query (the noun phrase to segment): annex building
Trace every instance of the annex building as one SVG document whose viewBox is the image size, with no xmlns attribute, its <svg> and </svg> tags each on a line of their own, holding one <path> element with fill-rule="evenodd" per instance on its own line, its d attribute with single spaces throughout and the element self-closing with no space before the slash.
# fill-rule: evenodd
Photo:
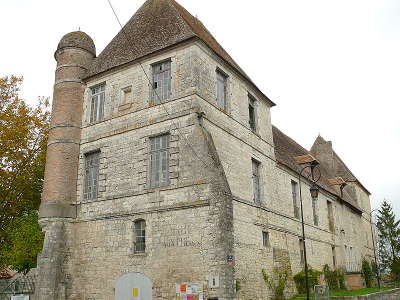
<svg viewBox="0 0 400 300">
<path fill-rule="evenodd" d="M 244 300 L 268 299 L 270 292 L 263 279 L 262 270 L 270 272 L 275 266 L 286 263 L 294 275 L 304 266 L 301 232 L 299 188 L 301 184 L 303 195 L 308 263 L 320 271 L 325 264 L 351 271 L 357 269 L 362 258 L 373 255 L 369 218 L 370 209 L 369 192 L 356 178 L 332 148 L 332 143 L 319 136 L 310 150 L 305 149 L 271 124 L 271 109 L 275 104 L 259 89 L 202 24 L 174 0 L 147 0 L 102 52 L 97 56 L 93 40 L 84 32 L 70 32 L 62 38 L 55 52 L 56 67 L 51 126 L 40 216 L 41 227 L 46 234 L 43 250 L 38 260 L 38 277 L 35 300 L 183 299 Z M 309 192 L 310 183 L 306 175 L 299 183 L 298 172 L 301 168 L 293 157 L 307 154 L 314 156 L 320 163 L 319 197 L 313 201 Z M 347 182 L 346 186 L 335 185 L 340 179 Z"/>
</svg>

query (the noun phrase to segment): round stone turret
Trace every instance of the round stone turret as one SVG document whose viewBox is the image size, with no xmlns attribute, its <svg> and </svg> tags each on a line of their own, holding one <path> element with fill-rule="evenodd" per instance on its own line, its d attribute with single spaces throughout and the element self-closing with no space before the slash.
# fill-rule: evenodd
<svg viewBox="0 0 400 300">
<path fill-rule="evenodd" d="M 95 45 L 91 37 L 85 33 L 80 31 L 77 31 L 66 34 L 63 37 L 60 41 L 57 48 L 57 51 L 66 48 L 80 48 L 86 50 L 91 53 L 92 53 L 95 57 L 96 53 Z"/>
<path fill-rule="evenodd" d="M 59 43 L 54 55 L 57 63 L 53 96 L 51 126 L 48 143 L 45 176 L 40 213 L 40 218 L 69 218 L 75 216 L 75 209 L 73 205 L 76 201 L 77 176 L 79 160 L 79 149 L 81 133 L 81 126 L 85 86 L 83 79 L 96 54 L 93 40 L 84 32 L 77 31 L 66 34 Z"/>
</svg>

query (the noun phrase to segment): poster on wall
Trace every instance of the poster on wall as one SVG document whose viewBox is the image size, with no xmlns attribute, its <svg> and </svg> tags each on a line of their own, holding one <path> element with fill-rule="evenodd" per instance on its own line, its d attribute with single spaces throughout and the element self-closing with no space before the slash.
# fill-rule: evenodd
<svg viewBox="0 0 400 300">
<path fill-rule="evenodd" d="M 203 290 L 201 285 L 193 283 L 183 283 L 179 284 L 176 284 L 176 300 L 204 300 L 204 295 Z"/>
</svg>

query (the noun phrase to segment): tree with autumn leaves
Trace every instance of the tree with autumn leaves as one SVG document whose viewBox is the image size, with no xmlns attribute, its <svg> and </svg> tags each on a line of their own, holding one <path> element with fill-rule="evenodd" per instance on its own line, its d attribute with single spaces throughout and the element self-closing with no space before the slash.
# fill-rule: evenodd
<svg viewBox="0 0 400 300">
<path fill-rule="evenodd" d="M 37 104 L 32 107 L 24 100 L 19 97 L 19 93 L 23 78 L 14 76 L 0 77 L 0 266 L 10 266 L 14 269 L 20 271 L 28 270 L 36 265 L 36 256 L 42 247 L 43 236 L 38 223 L 38 209 L 40 202 L 44 173 L 47 139 L 49 127 L 50 116 L 48 98 L 39 98 Z"/>
</svg>

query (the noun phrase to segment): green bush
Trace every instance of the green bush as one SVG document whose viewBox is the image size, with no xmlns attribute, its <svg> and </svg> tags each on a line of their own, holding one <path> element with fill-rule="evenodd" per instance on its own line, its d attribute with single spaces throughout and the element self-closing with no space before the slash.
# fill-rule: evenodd
<svg viewBox="0 0 400 300">
<path fill-rule="evenodd" d="M 307 293 L 306 292 L 305 275 L 305 273 L 304 268 L 302 271 L 298 273 L 293 277 L 295 282 L 295 283 L 298 293 L 303 294 Z M 310 290 L 313 290 L 313 286 L 318 285 L 318 279 L 319 277 L 322 273 L 319 271 L 315 270 L 310 266 L 308 266 L 308 278 L 309 286 Z"/>
<path fill-rule="evenodd" d="M 263 278 L 266 283 L 269 287 L 273 294 L 272 300 L 283 300 L 285 299 L 284 294 L 284 292 L 287 286 L 289 274 L 289 272 L 287 269 L 283 268 L 277 269 L 279 268 L 274 268 L 271 277 L 267 274 L 265 269 L 262 269 L 262 272 Z"/>
<path fill-rule="evenodd" d="M 331 270 L 329 266 L 329 265 L 326 264 L 323 268 L 323 272 L 326 284 L 328 285 L 330 290 L 332 291 L 337 290 L 346 290 L 345 280 L 344 271 L 341 269 Z"/>
<path fill-rule="evenodd" d="M 373 273 L 369 261 L 364 258 L 363 257 L 362 264 L 362 277 L 364 278 L 367 289 L 368 288 L 372 287 L 373 277 Z"/>
<path fill-rule="evenodd" d="M 347 288 L 345 282 L 345 273 L 343 269 L 338 269 L 336 270 L 337 274 L 339 283 L 339 286 L 340 290 L 347 290 Z"/>
</svg>

